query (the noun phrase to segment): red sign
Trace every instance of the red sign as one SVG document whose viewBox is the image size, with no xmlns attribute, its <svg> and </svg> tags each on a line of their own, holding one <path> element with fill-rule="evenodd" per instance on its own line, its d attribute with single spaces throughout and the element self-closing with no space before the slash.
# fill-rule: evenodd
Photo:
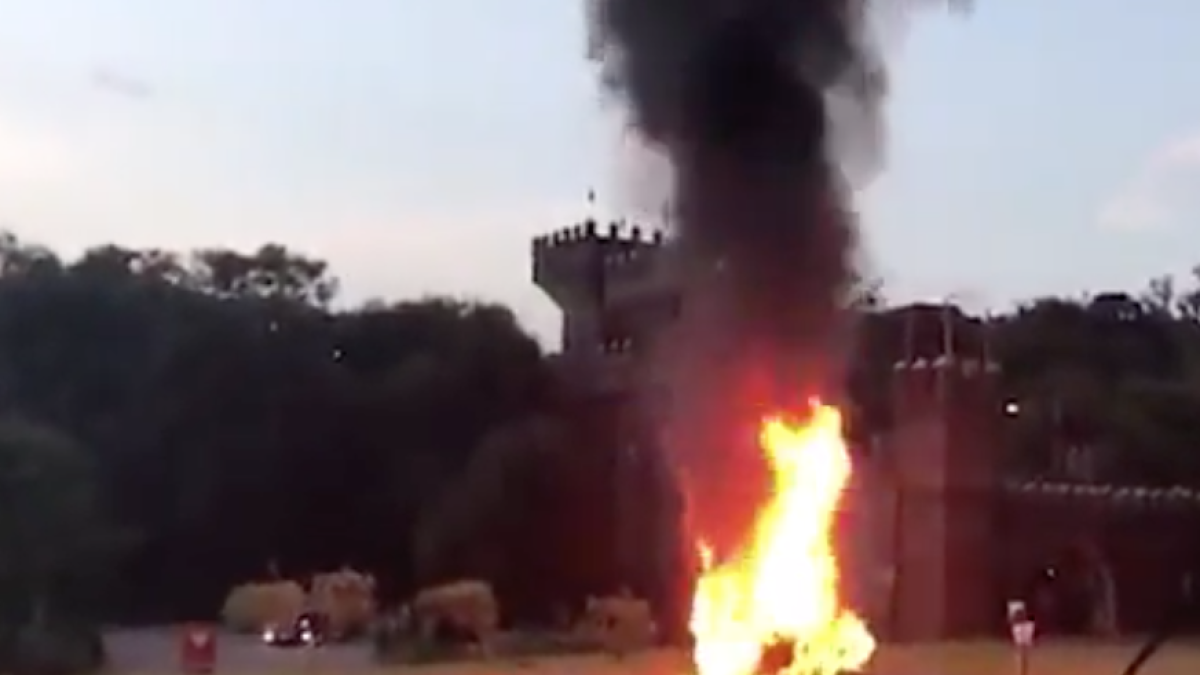
<svg viewBox="0 0 1200 675">
<path fill-rule="evenodd" d="M 185 627 L 180 636 L 179 652 L 181 669 L 184 673 L 195 674 L 204 674 L 211 673 L 215 670 L 217 651 L 217 636 L 212 626 L 199 624 L 192 624 Z"/>
</svg>

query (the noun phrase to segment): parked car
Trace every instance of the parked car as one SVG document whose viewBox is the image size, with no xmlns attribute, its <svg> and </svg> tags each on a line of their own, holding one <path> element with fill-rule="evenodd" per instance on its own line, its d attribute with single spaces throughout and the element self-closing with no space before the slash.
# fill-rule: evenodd
<svg viewBox="0 0 1200 675">
<path fill-rule="evenodd" d="M 327 623 L 321 615 L 311 612 L 307 612 L 299 615 L 291 625 L 277 626 L 269 626 L 263 631 L 262 636 L 263 643 L 269 646 L 282 648 L 293 647 L 311 647 L 318 646 L 325 641 L 327 630 Z"/>
</svg>

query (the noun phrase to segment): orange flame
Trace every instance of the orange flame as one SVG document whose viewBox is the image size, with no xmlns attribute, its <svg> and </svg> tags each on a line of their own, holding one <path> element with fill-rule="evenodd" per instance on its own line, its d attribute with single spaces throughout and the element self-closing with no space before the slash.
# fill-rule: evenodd
<svg viewBox="0 0 1200 675">
<path fill-rule="evenodd" d="M 703 566 L 693 599 L 690 626 L 695 642 L 693 658 L 699 675 L 755 675 L 766 647 L 784 641 L 794 644 L 793 659 L 780 672 L 786 675 L 828 675 L 861 669 L 874 652 L 875 642 L 863 621 L 842 605 L 839 595 L 838 563 L 832 539 L 835 514 L 851 473 L 850 457 L 842 436 L 842 417 L 836 408 L 814 401 L 810 419 L 797 425 L 777 416 L 765 419 L 758 438 L 772 469 L 773 496 L 759 512 L 748 544 L 729 560 L 715 565 L 710 547 L 701 540 L 699 550 Z"/>
</svg>

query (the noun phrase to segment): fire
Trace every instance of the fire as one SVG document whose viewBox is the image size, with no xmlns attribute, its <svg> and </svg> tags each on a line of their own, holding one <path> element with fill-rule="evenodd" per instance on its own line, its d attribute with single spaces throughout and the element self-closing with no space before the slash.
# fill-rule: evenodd
<svg viewBox="0 0 1200 675">
<path fill-rule="evenodd" d="M 850 457 L 842 436 L 841 415 L 836 408 L 814 401 L 809 419 L 797 425 L 781 417 L 770 417 L 762 423 L 758 439 L 772 470 L 773 495 L 758 513 L 752 535 L 737 555 L 724 562 L 714 562 L 711 548 L 701 540 L 699 547 L 703 568 L 693 599 L 690 626 L 695 642 L 693 658 L 699 675 L 753 675 L 762 668 L 764 652 L 773 645 L 792 644 L 790 663 L 775 664 L 786 675 L 829 675 L 863 668 L 875 649 L 875 642 L 863 621 L 843 605 L 839 596 L 838 563 L 832 539 L 835 514 L 851 473 Z"/>
</svg>

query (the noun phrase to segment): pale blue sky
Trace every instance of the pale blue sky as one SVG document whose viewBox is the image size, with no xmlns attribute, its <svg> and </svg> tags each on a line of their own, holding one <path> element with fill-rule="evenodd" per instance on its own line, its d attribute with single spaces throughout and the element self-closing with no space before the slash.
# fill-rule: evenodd
<svg viewBox="0 0 1200 675">
<path fill-rule="evenodd" d="M 585 214 L 584 194 L 592 184 L 614 208 L 631 202 L 619 176 L 634 162 L 619 148 L 617 116 L 602 112 L 591 66 L 585 61 L 582 1 L 552 0 L 5 0 L 0 17 L 0 224 L 69 252 L 104 241 L 177 247 L 281 241 L 332 260 L 350 299 L 444 291 L 507 300 L 543 335 L 555 335 L 555 311 L 529 284 L 528 238 Z M 1200 133 L 1200 4 L 1192 0 L 980 0 L 977 13 L 963 18 L 920 15 L 897 42 L 888 170 L 862 195 L 870 254 L 897 297 L 933 297 L 959 291 L 996 305 L 1037 292 L 1138 285 L 1154 273 L 1185 270 L 1200 259 L 1200 240 L 1191 224 L 1200 214 Z"/>
</svg>

